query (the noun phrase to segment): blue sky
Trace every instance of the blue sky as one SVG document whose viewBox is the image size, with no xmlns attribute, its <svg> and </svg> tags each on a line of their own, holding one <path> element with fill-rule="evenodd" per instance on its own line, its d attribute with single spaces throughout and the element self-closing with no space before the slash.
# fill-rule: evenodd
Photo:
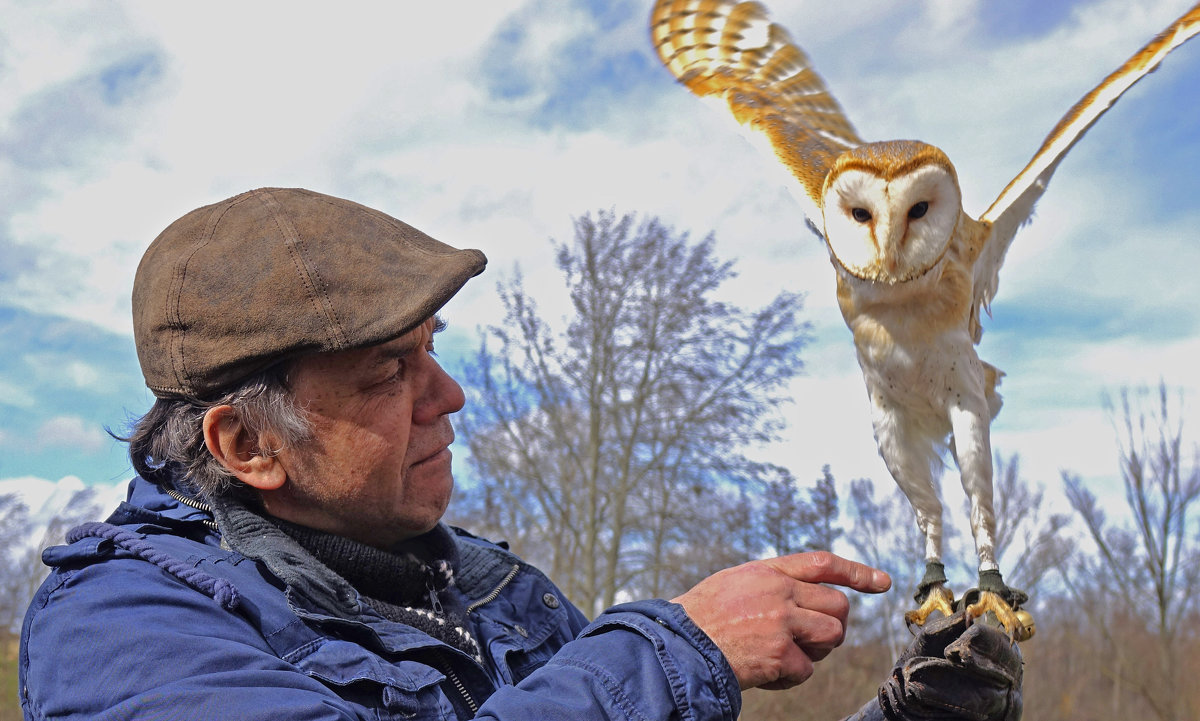
<svg viewBox="0 0 1200 721">
<path fill-rule="evenodd" d="M 885 490 L 890 483 L 873 447 L 862 380 L 833 298 L 833 273 L 775 167 L 741 139 L 731 123 L 675 84 L 653 55 L 646 27 L 650 0 L 469 0 L 457 3 L 288 3 L 0 2 L 0 340 L 0 479 L 78 477 L 88 484 L 111 484 L 129 475 L 123 447 L 106 435 L 149 407 L 132 348 L 128 300 L 137 258 L 162 228 L 186 211 L 256 186 L 304 186 L 376 206 L 452 244 L 484 249 L 491 267 L 446 309 L 451 328 L 439 341 L 439 353 L 451 368 L 477 344 L 479 326 L 499 321 L 495 282 L 518 266 L 552 309 L 563 294 L 547 239 L 568 239 L 572 217 L 601 208 L 658 215 L 677 229 L 718 236 L 718 254 L 736 260 L 740 276 L 724 290 L 732 300 L 758 307 L 782 290 L 808 291 L 805 316 L 816 327 L 784 442 L 763 452 L 808 479 L 829 463 L 840 481 L 872 476 Z M 1103 495 L 1116 489 L 1114 435 L 1100 398 L 1125 386 L 1159 382 L 1182 388 L 1193 419 L 1199 417 L 1200 293 L 1200 41 L 1192 41 L 1134 89 L 1090 131 L 1061 166 L 1030 225 L 1013 242 L 980 354 L 1008 373 L 993 445 L 1004 454 L 1020 453 L 1025 476 L 1055 489 L 1062 468 L 1084 475 Z M 957 165 L 968 211 L 977 216 L 1020 169 L 1066 109 L 1185 9 L 1186 0 L 971 1 L 773 0 L 770 11 L 805 49 L 865 139 L 916 138 L 941 146 Z"/>
</svg>

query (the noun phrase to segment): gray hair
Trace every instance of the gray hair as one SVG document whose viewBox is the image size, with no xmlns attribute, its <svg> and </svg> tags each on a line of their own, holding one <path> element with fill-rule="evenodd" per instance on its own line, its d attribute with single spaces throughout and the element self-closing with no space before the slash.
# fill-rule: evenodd
<svg viewBox="0 0 1200 721">
<path fill-rule="evenodd" d="M 287 382 L 287 364 L 281 364 L 249 378 L 230 390 L 208 399 L 182 398 L 157 399 L 149 411 L 134 423 L 128 436 L 120 439 L 128 442 L 133 469 L 142 477 L 165 487 L 174 486 L 198 492 L 201 496 L 211 498 L 239 482 L 209 451 L 204 440 L 203 421 L 206 411 L 217 406 L 229 404 L 251 438 L 270 439 L 271 446 L 258 448 L 261 454 L 272 455 L 311 438 L 312 426 L 304 410 L 297 402 Z"/>
</svg>

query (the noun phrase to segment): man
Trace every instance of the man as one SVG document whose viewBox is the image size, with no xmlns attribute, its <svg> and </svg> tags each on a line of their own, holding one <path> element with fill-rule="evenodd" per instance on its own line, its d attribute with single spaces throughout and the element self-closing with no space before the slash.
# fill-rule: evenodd
<svg viewBox="0 0 1200 721">
<path fill-rule="evenodd" d="M 801 554 L 747 564 L 718 573 L 675 599 L 636 602 L 609 609 L 590 624 L 539 571 L 500 547 L 439 523 L 451 496 L 450 416 L 464 405 L 462 389 L 439 366 L 433 354 L 438 311 L 486 262 L 479 251 L 454 249 L 379 211 L 306 190 L 260 189 L 191 212 L 167 228 L 149 247 L 136 273 L 133 296 L 135 340 L 145 380 L 158 399 L 127 438 L 135 471 L 128 498 L 105 523 L 84 524 L 43 558 L 54 570 L 30 605 L 22 633 L 20 696 L 27 719 L 158 719 L 733 719 L 739 714 L 742 688 L 787 688 L 807 679 L 816 663 L 843 641 L 849 601 L 835 586 L 880 593 L 891 583 L 884 573 L 827 553 Z M 1020 708 L 1020 656 L 1001 633 L 951 619 L 935 634 L 925 633 L 860 717 L 919 718 L 924 709 L 963 708 L 975 718 L 1015 718 Z"/>
</svg>

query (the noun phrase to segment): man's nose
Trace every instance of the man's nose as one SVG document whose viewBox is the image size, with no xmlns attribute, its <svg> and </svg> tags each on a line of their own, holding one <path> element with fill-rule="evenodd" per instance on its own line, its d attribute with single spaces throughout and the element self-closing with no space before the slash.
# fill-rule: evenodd
<svg viewBox="0 0 1200 721">
<path fill-rule="evenodd" d="M 428 384 L 414 412 L 414 421 L 420 423 L 432 423 L 442 416 L 454 413 L 462 409 L 465 404 L 465 395 L 461 386 L 434 359 L 430 358 L 432 364 L 431 373 Z"/>
</svg>

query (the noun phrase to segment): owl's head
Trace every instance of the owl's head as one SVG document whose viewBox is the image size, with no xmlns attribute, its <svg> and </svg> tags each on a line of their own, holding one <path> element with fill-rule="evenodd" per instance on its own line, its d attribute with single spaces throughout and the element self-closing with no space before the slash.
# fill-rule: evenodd
<svg viewBox="0 0 1200 721">
<path fill-rule="evenodd" d="M 939 148 L 916 141 L 890 141 L 862 145 L 847 151 L 838 158 L 825 179 L 822 197 L 825 234 L 833 260 L 856 278 L 887 283 L 899 283 L 918 278 L 935 266 L 948 248 L 961 214 L 961 194 L 954 166 Z"/>
</svg>

